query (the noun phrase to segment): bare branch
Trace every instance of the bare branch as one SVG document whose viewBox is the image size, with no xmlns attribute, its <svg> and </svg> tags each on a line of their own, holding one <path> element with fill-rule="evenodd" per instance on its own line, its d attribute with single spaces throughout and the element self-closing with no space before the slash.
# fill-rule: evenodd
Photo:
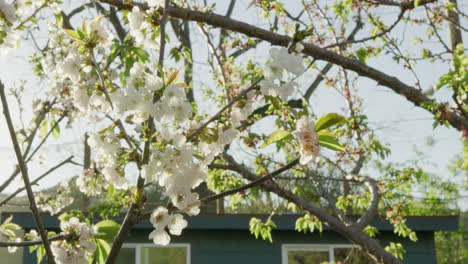
<svg viewBox="0 0 468 264">
<path fill-rule="evenodd" d="M 73 158 L 73 156 L 70 156 L 70 157 L 61 162 L 55 166 L 51 168 L 47 171 L 31 182 L 31 185 L 35 185 L 36 184 L 45 177 L 57 169 L 68 163 L 71 163 Z M 26 187 L 23 187 L 18 189 L 7 197 L 4 200 L 0 201 L 0 206 L 2 206 L 4 205 L 13 198 L 20 193 L 26 189 Z"/>
<path fill-rule="evenodd" d="M 6 120 L 12 142 L 25 186 L 28 195 L 28 199 L 30 204 L 30 208 L 33 215 L 42 240 L 44 244 L 44 247 L 46 252 L 48 263 L 55 264 L 55 260 L 48 240 L 47 233 L 42 222 L 42 220 L 36 205 L 36 203 L 32 189 L 29 179 L 27 166 L 22 155 L 11 118 L 6 97 L 3 83 L 0 80 L 0 94 L 3 107 L 3 112 Z"/>
<path fill-rule="evenodd" d="M 234 98 L 220 110 L 207 121 L 192 133 L 186 137 L 188 138 L 186 139 L 191 139 L 199 133 L 209 124 L 220 117 L 223 112 L 229 108 L 236 102 L 241 99 L 249 92 L 257 88 L 257 84 L 264 78 L 260 78 L 253 82 L 250 86 L 250 87 L 241 92 L 241 93 Z"/>
<path fill-rule="evenodd" d="M 5 242 L 1 241 L 0 243 L 0 247 L 26 247 L 43 244 L 43 241 L 41 240 L 36 240 L 35 241 L 31 241 L 11 242 Z M 64 235 L 59 235 L 52 237 L 48 238 L 49 241 L 54 241 L 65 240 L 68 238 Z"/>
<path fill-rule="evenodd" d="M 367 186 L 372 197 L 371 203 L 369 207 L 366 211 L 356 222 L 355 226 L 360 229 L 365 228 L 373 219 L 376 215 L 378 211 L 378 206 L 380 199 L 380 194 L 377 182 L 373 179 L 369 177 L 360 176 L 355 174 L 348 174 L 345 179 L 350 180 L 357 181 L 363 183 Z"/>
<path fill-rule="evenodd" d="M 290 169 L 299 163 L 299 159 L 296 159 L 284 166 L 279 169 L 275 170 L 275 171 L 257 179 L 247 184 L 240 187 L 236 188 L 214 195 L 200 199 L 202 203 L 206 204 L 212 201 L 246 190 L 259 185 L 264 182 L 275 177 L 276 176 Z M 208 167 L 213 168 L 218 168 L 223 169 L 226 168 L 222 166 L 218 167 L 217 166 L 218 164 L 212 164 Z"/>
</svg>

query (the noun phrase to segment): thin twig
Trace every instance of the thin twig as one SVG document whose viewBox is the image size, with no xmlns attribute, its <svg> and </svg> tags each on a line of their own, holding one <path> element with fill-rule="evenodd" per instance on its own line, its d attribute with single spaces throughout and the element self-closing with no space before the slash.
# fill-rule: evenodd
<svg viewBox="0 0 468 264">
<path fill-rule="evenodd" d="M 43 241 L 41 240 L 33 240 L 35 241 L 31 241 L 11 242 L 0 242 L 0 247 L 26 247 L 43 244 Z M 48 240 L 50 241 L 54 241 L 65 240 L 68 238 L 64 235 L 56 235 L 58 236 L 50 237 Z"/>
<path fill-rule="evenodd" d="M 12 142 L 23 179 L 28 196 L 30 207 L 32 213 L 38 229 L 45 248 L 48 263 L 55 264 L 55 260 L 48 240 L 47 233 L 42 222 L 41 217 L 37 208 L 35 199 L 29 179 L 27 166 L 21 153 L 21 152 L 12 120 L 10 114 L 3 84 L 0 80 L 0 94 L 3 107 L 3 111 L 7 124 Z"/>
<path fill-rule="evenodd" d="M 290 169 L 299 163 L 299 159 L 296 159 L 279 169 L 262 177 L 260 177 L 253 181 L 247 184 L 240 187 L 225 191 L 218 194 L 207 197 L 200 199 L 200 201 L 204 204 L 206 204 L 212 201 L 246 190 L 259 185 L 264 182 Z M 219 168 L 223 169 L 223 167 L 217 167 L 218 164 L 213 164 L 209 166 L 211 167 L 209 168 Z"/>
<path fill-rule="evenodd" d="M 31 185 L 35 185 L 36 184 L 45 177 L 57 169 L 64 165 L 68 163 L 71 163 L 72 161 L 73 156 L 70 156 L 70 157 L 61 162 L 55 166 L 51 168 L 47 171 L 31 182 Z M 22 188 L 19 188 L 14 192 L 4 199 L 5 200 L 0 201 L 0 207 L 7 203 L 9 201 L 17 195 L 26 189 L 25 187 L 20 187 Z"/>
<path fill-rule="evenodd" d="M 207 126 L 212 122 L 220 117 L 223 112 L 229 108 L 236 102 L 244 97 L 249 92 L 257 88 L 257 84 L 262 80 L 263 80 L 263 77 L 260 77 L 260 78 L 253 82 L 250 86 L 250 87 L 241 92 L 239 95 L 234 98 L 220 110 L 207 121 L 195 130 L 194 132 L 187 136 L 187 139 L 191 139 L 198 134 Z"/>
</svg>

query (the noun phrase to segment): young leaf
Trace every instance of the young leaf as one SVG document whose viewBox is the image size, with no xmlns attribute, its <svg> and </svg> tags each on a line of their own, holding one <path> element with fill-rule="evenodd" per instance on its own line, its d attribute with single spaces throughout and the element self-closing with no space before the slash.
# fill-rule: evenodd
<svg viewBox="0 0 468 264">
<path fill-rule="evenodd" d="M 318 120 L 316 122 L 315 127 L 315 131 L 320 131 L 329 128 L 333 126 L 345 124 L 347 122 L 346 118 L 338 114 L 334 113 L 330 113 L 323 116 Z"/>
<path fill-rule="evenodd" d="M 95 263 L 98 264 L 104 264 L 107 257 L 111 249 L 110 248 L 109 244 L 105 241 L 101 239 L 97 239 L 96 241 L 97 243 L 97 247 L 95 253 Z"/>
<path fill-rule="evenodd" d="M 119 224 L 111 220 L 105 220 L 98 222 L 96 225 L 98 228 L 99 235 L 98 233 L 97 237 L 106 241 L 112 242 L 117 234 L 120 228 Z"/>
<path fill-rule="evenodd" d="M 78 33 L 72 30 L 68 29 L 63 29 L 64 32 L 69 36 L 76 39 L 80 39 L 80 37 Z"/>
<path fill-rule="evenodd" d="M 320 145 L 327 148 L 332 149 L 330 150 L 340 151 L 344 152 L 345 150 L 335 138 L 334 136 L 331 136 L 328 134 L 323 133 L 322 135 L 319 134 L 318 140 Z"/>
<path fill-rule="evenodd" d="M 60 135 L 60 127 L 55 120 L 52 120 L 50 123 L 50 127 L 53 128 L 52 133 L 52 135 L 56 138 L 58 138 Z"/>
<path fill-rule="evenodd" d="M 287 131 L 283 130 L 279 129 L 281 130 L 277 130 L 269 135 L 265 140 L 264 144 L 260 146 L 260 148 L 264 148 L 269 145 L 273 143 L 277 142 L 284 139 L 289 136 L 292 137 L 291 133 Z"/>
</svg>

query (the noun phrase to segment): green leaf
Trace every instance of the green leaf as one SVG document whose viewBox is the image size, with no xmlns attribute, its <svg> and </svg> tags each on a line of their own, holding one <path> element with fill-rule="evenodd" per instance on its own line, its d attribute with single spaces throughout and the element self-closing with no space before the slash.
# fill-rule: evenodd
<svg viewBox="0 0 468 264">
<path fill-rule="evenodd" d="M 279 129 L 281 130 L 277 130 L 269 135 L 265 140 L 264 144 L 260 146 L 260 148 L 264 148 L 269 145 L 273 143 L 277 142 L 286 138 L 289 136 L 292 137 L 291 133 L 287 131 L 283 130 Z"/>
<path fill-rule="evenodd" d="M 414 0 L 414 7 L 418 7 L 420 4 L 421 0 Z"/>
<path fill-rule="evenodd" d="M 324 147 L 328 148 L 332 150 L 338 151 L 345 152 L 345 150 L 337 140 L 331 132 L 327 131 L 324 133 L 321 131 L 319 131 L 323 133 L 318 133 L 318 140 L 320 145 Z"/>
<path fill-rule="evenodd" d="M 363 48 L 361 48 L 356 51 L 356 55 L 361 62 L 365 63 L 369 57 L 369 53 L 367 49 Z"/>
<path fill-rule="evenodd" d="M 56 138 L 58 138 L 60 135 L 60 127 L 56 121 L 54 120 L 53 119 L 50 123 L 50 127 L 53 128 L 52 133 L 52 135 Z"/>
<path fill-rule="evenodd" d="M 104 220 L 99 222 L 95 225 L 99 228 L 98 229 L 99 234 L 95 237 L 102 239 L 106 241 L 112 242 L 117 234 L 120 228 L 120 225 L 114 221 L 110 220 Z"/>
<path fill-rule="evenodd" d="M 104 264 L 109 253 L 111 249 L 108 243 L 105 241 L 101 239 L 97 239 L 96 241 L 97 243 L 97 247 L 95 253 L 95 263 L 98 264 Z"/>
<path fill-rule="evenodd" d="M 46 120 L 42 120 L 42 122 L 40 124 L 40 129 L 39 127 L 40 134 L 43 138 L 44 137 L 47 135 L 48 131 L 48 122 Z"/>
<path fill-rule="evenodd" d="M 83 32 L 78 26 L 77 31 L 77 35 L 78 35 L 80 40 L 82 40 L 86 38 L 86 36 L 85 32 Z"/>
<path fill-rule="evenodd" d="M 45 255 L 45 249 L 43 245 L 39 245 L 36 252 L 37 256 L 37 264 L 40 264 Z"/>
<path fill-rule="evenodd" d="M 80 37 L 78 33 L 70 29 L 63 29 L 64 32 L 69 36 L 76 39 L 80 39 Z"/>
<path fill-rule="evenodd" d="M 315 131 L 320 131 L 329 128 L 333 126 L 340 125 L 347 123 L 347 122 L 346 118 L 338 114 L 334 113 L 328 113 L 316 121 L 315 127 Z"/>
</svg>

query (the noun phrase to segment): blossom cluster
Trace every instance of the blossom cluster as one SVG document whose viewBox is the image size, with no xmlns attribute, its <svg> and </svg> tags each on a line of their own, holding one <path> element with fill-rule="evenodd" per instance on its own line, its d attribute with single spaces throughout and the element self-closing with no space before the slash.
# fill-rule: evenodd
<svg viewBox="0 0 468 264">
<path fill-rule="evenodd" d="M 37 205 L 41 210 L 50 212 L 52 215 L 57 214 L 63 209 L 69 205 L 73 203 L 74 199 L 70 195 L 70 188 L 68 182 L 63 182 L 54 194 L 38 193 L 35 197 Z"/>
<path fill-rule="evenodd" d="M 93 240 L 93 236 L 98 235 L 98 230 L 96 226 L 91 226 L 81 221 L 76 217 L 72 217 L 67 221 L 62 221 L 60 224 L 61 232 L 64 236 L 76 238 L 76 241 L 70 238 L 70 241 L 64 240 L 53 241 L 51 244 L 51 248 L 57 264 L 75 264 L 89 263 L 94 252 L 95 252 L 97 244 Z"/>
<path fill-rule="evenodd" d="M 128 189 L 128 182 L 126 178 L 121 176 L 118 167 L 118 156 L 120 145 L 119 140 L 115 134 L 108 133 L 103 140 L 100 135 L 96 133 L 90 133 L 87 141 L 89 145 L 99 156 L 95 161 L 97 165 L 105 179 L 108 183 L 112 183 L 117 189 Z M 80 190 L 85 193 L 87 193 L 87 190 L 81 186 Z M 84 173 L 83 172 L 82 177 L 91 176 Z M 106 185 L 102 186 L 105 187 Z"/>
<path fill-rule="evenodd" d="M 11 4 L 6 3 L 5 0 L 0 0 L 0 55 L 5 53 L 11 49 L 16 48 L 19 38 L 18 32 L 15 29 L 14 24 L 17 20 L 17 16 L 15 7 Z"/>
<path fill-rule="evenodd" d="M 201 203 L 199 196 L 193 190 L 208 177 L 208 166 L 239 134 L 238 129 L 255 109 L 258 92 L 253 90 L 229 108 L 230 125 L 209 124 L 204 130 L 208 136 L 194 140 L 189 136 L 207 121 L 193 121 L 194 110 L 186 95 L 185 85 L 174 78 L 161 78 L 164 70 L 144 60 L 133 60 L 130 64 L 118 55 L 110 58 L 114 37 L 99 17 L 83 24 L 77 32 L 63 29 L 53 21 L 48 23 L 50 37 L 47 49 L 37 63 L 41 76 L 48 80 L 47 94 L 57 99 L 70 120 L 83 119 L 92 122 L 107 116 L 114 120 L 131 120 L 123 125 L 132 127 L 129 132 L 136 137 L 147 137 L 147 120 L 154 122 L 155 134 L 149 135 L 151 155 L 147 164 L 141 164 L 140 174 L 146 182 L 160 185 L 170 201 L 170 208 L 158 207 L 152 214 L 150 220 L 155 229 L 149 236 L 156 244 L 166 245 L 170 240 L 170 235 L 180 235 L 187 223 L 182 214 L 199 215 Z M 125 165 L 121 158 L 126 147 L 142 147 L 133 142 L 134 146 L 125 146 L 120 133 L 109 127 L 97 133 L 89 133 L 88 143 L 93 153 L 93 168 L 84 170 L 76 182 L 81 192 L 89 194 L 102 194 L 110 184 L 119 189 L 125 190 L 131 187 L 125 176 Z M 291 77 L 304 72 L 302 57 L 283 48 L 271 48 L 269 60 L 264 71 L 264 80 L 260 83 L 262 96 L 278 96 L 285 101 L 293 93 L 297 85 Z M 149 9 L 143 11 L 137 7 L 127 14 L 129 33 L 135 47 L 145 51 L 159 51 L 159 33 L 160 9 L 165 3 L 160 0 L 146 0 Z M 84 261 L 95 246 L 86 242 L 89 237 L 87 226 L 73 218 L 63 224 L 62 230 L 71 230 L 83 237 L 84 245 L 69 245 L 66 241 L 54 242 L 54 252 L 59 262 Z M 73 201 L 62 194 L 51 198 L 43 195 L 38 197 L 38 202 L 42 209 L 55 214 Z M 302 141 L 301 152 L 305 161 L 317 149 L 311 140 L 311 136 L 298 128 L 298 134 Z M 17 16 L 13 7 L 0 0 L 1 26 L 10 26 Z M 44 1 L 34 1 L 33 6 L 41 7 Z"/>
<path fill-rule="evenodd" d="M 303 63 L 303 59 L 300 55 L 289 52 L 287 48 L 282 47 L 280 48 L 271 48 L 269 54 L 269 60 L 264 71 L 264 75 L 265 79 L 260 83 L 262 93 L 267 96 L 278 96 L 283 100 L 287 100 L 289 96 L 294 93 L 298 84 L 292 80 L 286 80 L 287 75 L 284 73 L 288 72 L 296 76 L 302 74 L 305 70 Z"/>
<path fill-rule="evenodd" d="M 25 28 L 25 22 L 29 20 L 32 14 L 34 14 L 36 11 L 45 7 L 49 7 L 54 14 L 59 14 L 61 10 L 58 4 L 59 0 L 22 0 L 12 1 L 8 4 L 6 0 L 0 0 L 0 55 L 4 55 L 11 50 L 16 49 L 19 45 L 21 29 Z"/>
<path fill-rule="evenodd" d="M 165 245 L 169 244 L 170 240 L 170 236 L 166 231 L 166 227 L 172 235 L 181 235 L 182 231 L 188 224 L 181 214 L 169 214 L 167 208 L 161 206 L 154 210 L 150 217 L 150 221 L 155 229 L 149 235 L 149 239 L 153 240 L 155 244 Z"/>
</svg>

